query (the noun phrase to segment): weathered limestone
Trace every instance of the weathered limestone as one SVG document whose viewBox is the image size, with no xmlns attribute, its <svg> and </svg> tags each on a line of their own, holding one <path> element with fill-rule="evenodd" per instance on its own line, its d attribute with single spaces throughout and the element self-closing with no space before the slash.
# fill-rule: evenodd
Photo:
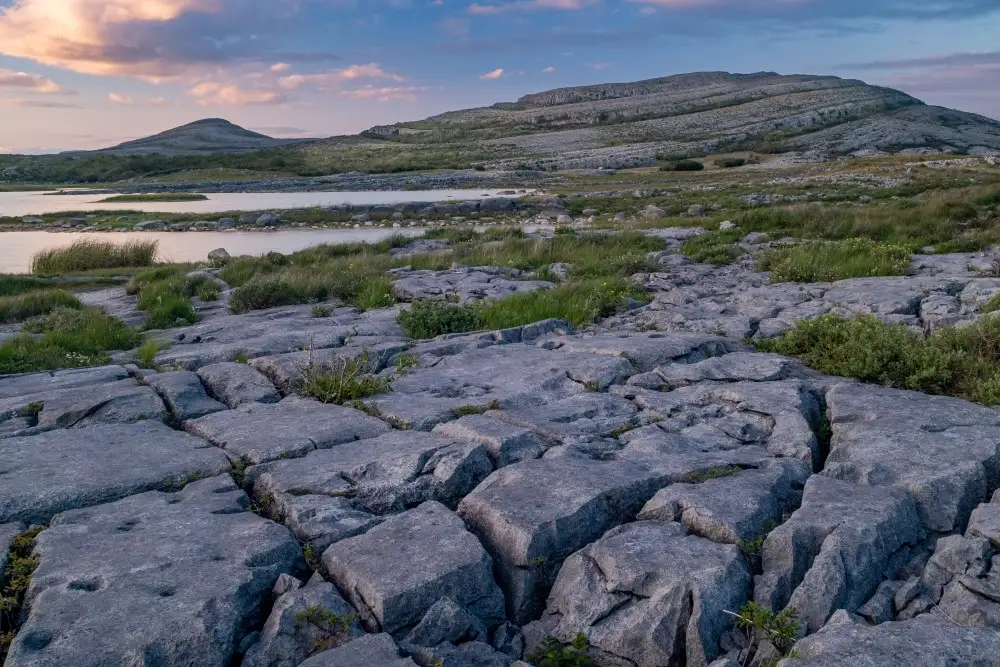
<svg viewBox="0 0 1000 667">
<path fill-rule="evenodd" d="M 125 424 L 149 420 L 165 420 L 168 414 L 163 402 L 153 389 L 138 384 L 133 380 L 127 379 L 111 383 L 59 391 L 55 395 L 38 397 L 36 401 L 44 406 L 38 417 L 38 426 L 44 428 L 63 428 L 82 427 L 98 424 Z"/>
<path fill-rule="evenodd" d="M 299 667 L 357 667 L 361 665 L 368 667 L 418 667 L 410 658 L 402 657 L 398 648 L 389 634 L 380 634 L 378 635 L 367 635 L 338 648 L 327 650 L 317 654 L 302 663 Z"/>
<path fill-rule="evenodd" d="M 110 366 L 56 371 L 4 377 L 0 385 L 0 399 L 46 393 L 67 389 L 109 383 L 129 378 L 128 373 L 123 366 Z"/>
<path fill-rule="evenodd" d="M 334 542 L 363 532 L 378 522 L 377 515 L 398 512 L 427 500 L 434 500 L 453 506 L 494 470 L 484 445 L 419 432 L 393 431 L 377 438 L 339 445 L 331 449 L 312 452 L 300 459 L 273 462 L 249 469 L 246 476 L 257 498 L 267 497 L 275 515 L 280 515 L 300 540 L 311 542 L 319 552 Z"/>
<path fill-rule="evenodd" d="M 495 267 L 462 267 L 444 271 L 416 271 L 406 268 L 391 271 L 398 278 L 393 285 L 393 294 L 402 301 L 435 300 L 453 299 L 460 303 L 466 303 L 485 299 L 496 300 L 518 293 L 526 293 L 554 287 L 553 283 L 542 281 L 520 280 L 520 271 Z"/>
<path fill-rule="evenodd" d="M 171 372 L 152 374 L 145 377 L 146 384 L 157 392 L 169 409 L 173 417 L 180 421 L 184 421 L 197 418 L 227 409 L 227 406 L 209 397 L 205 391 L 201 381 L 197 375 L 188 371 Z"/>
<path fill-rule="evenodd" d="M 872 627 L 843 611 L 838 611 L 827 626 L 815 634 L 800 641 L 793 648 L 798 657 L 779 661 L 779 667 L 884 667 L 891 666 L 920 667 L 943 667 L 953 665 L 973 667 L 993 667 L 1000 652 L 1000 633 L 960 627 L 953 622 L 935 614 L 927 614 L 908 621 L 885 623 Z"/>
<path fill-rule="evenodd" d="M 870 598 L 883 579 L 892 578 L 893 570 L 892 556 L 903 547 L 916 544 L 921 534 L 920 522 L 912 498 L 902 489 L 858 485 L 814 474 L 805 485 L 801 508 L 794 512 L 789 520 L 770 533 L 763 543 L 763 574 L 757 578 L 754 595 L 757 602 L 776 611 L 788 606 L 795 608 L 803 626 L 809 632 L 816 632 L 837 609 L 857 610 Z"/>
<path fill-rule="evenodd" d="M 468 532 L 460 519 L 441 504 L 431 501 L 390 519 L 359 536 L 343 540 L 332 545 L 323 553 L 323 566 L 332 579 L 359 611 L 362 621 L 368 629 L 396 632 L 416 624 L 441 597 L 449 597 L 489 626 L 503 621 L 503 596 L 493 579 L 493 561 L 473 534 Z"/>
<path fill-rule="evenodd" d="M 513 425 L 500 420 L 480 415 L 467 415 L 455 421 L 440 424 L 433 429 L 433 433 L 446 437 L 483 444 L 487 447 L 489 455 L 497 468 L 526 460 L 530 460 L 541 457 L 547 447 L 546 442 L 530 430 Z"/>
<path fill-rule="evenodd" d="M 979 505 L 972 513 L 969 520 L 967 532 L 968 536 L 987 538 L 991 543 L 994 550 L 1000 551 L 1000 490 L 997 491 L 992 503 Z"/>
<path fill-rule="evenodd" d="M 172 488 L 199 477 L 217 475 L 229 469 L 229 461 L 222 452 L 200 439 L 171 429 L 160 422 L 148 421 L 142 423 L 98 425 L 72 430 L 57 430 L 29 437 L 19 437 L 0 440 L 0 523 L 15 520 L 44 523 L 59 512 L 117 500 L 129 495 L 155 489 Z"/>
<path fill-rule="evenodd" d="M 721 546 L 703 538 L 687 535 L 680 523 L 641 521 L 614 528 L 597 541 L 569 557 L 560 571 L 550 595 L 546 612 L 557 622 L 553 635 L 568 643 L 581 631 L 593 646 L 609 656 L 606 664 L 633 664 L 639 667 L 656 667 L 670 664 L 707 665 L 719 652 L 719 638 L 733 624 L 733 619 L 723 612 L 737 610 L 747 598 L 751 581 L 750 573 L 737 546 Z"/>
<path fill-rule="evenodd" d="M 364 631 L 355 618 L 354 609 L 339 595 L 334 586 L 315 574 L 303 587 L 294 579 L 293 589 L 278 595 L 268 619 L 260 633 L 260 638 L 247 652 L 242 663 L 243 667 L 296 667 L 311 655 L 319 651 L 344 644 L 363 635 Z"/>
<path fill-rule="evenodd" d="M 973 509 L 1000 485 L 1000 411 L 949 397 L 934 396 L 867 385 L 835 386 L 826 394 L 833 434 L 830 454 L 823 472 L 827 476 L 859 483 L 899 487 L 910 492 L 915 500 L 923 523 L 930 531 L 951 532 L 963 526 Z"/>
<path fill-rule="evenodd" d="M 301 456 L 316 449 L 326 449 L 340 444 L 377 436 L 390 430 L 386 424 L 359 411 L 341 406 L 325 405 L 316 401 L 293 396 L 275 404 L 249 403 L 232 410 L 216 413 L 185 423 L 186 430 L 205 439 L 222 448 L 232 457 L 245 457 L 252 463 L 260 463 L 290 456 Z"/>
<path fill-rule="evenodd" d="M 275 403 L 281 400 L 281 396 L 267 377 L 248 365 L 231 362 L 224 362 L 199 368 L 197 374 L 212 397 L 231 408 L 236 408 L 246 403 Z"/>
<path fill-rule="evenodd" d="M 279 574 L 290 572 L 302 562 L 298 545 L 285 529 L 244 510 L 247 499 L 226 476 L 194 482 L 178 493 L 149 492 L 109 504 L 60 514 L 36 540 L 39 564 L 25 599 L 31 612 L 14 641 L 6 665 L 12 667 L 75 665 L 79 667 L 132 664 L 136 659 L 164 664 L 227 665 Z"/>
<path fill-rule="evenodd" d="M 661 365 L 677 360 L 689 362 L 698 361 L 717 354 L 723 354 L 743 347 L 738 343 L 728 341 L 718 336 L 687 333 L 633 333 L 631 334 L 604 334 L 593 337 L 565 339 L 560 349 L 565 351 L 586 353 L 604 356 L 621 357 L 627 359 L 638 372 L 648 372 Z"/>
<path fill-rule="evenodd" d="M 531 430 L 549 442 L 563 444 L 611 436 L 616 433 L 638 425 L 636 405 L 624 398 L 603 393 L 588 392 L 553 401 L 540 406 L 515 407 L 503 410 L 491 410 L 486 413 L 488 417 Z"/>
<path fill-rule="evenodd" d="M 622 461 L 599 462 L 587 459 L 559 458 L 518 463 L 501 469 L 492 475 L 459 504 L 459 514 L 482 540 L 494 558 L 507 601 L 509 617 L 519 625 L 533 619 L 541 609 L 543 601 L 562 561 L 572 553 L 595 540 L 608 529 L 635 516 L 644 503 L 666 482 L 660 475 L 637 463 Z"/>
</svg>

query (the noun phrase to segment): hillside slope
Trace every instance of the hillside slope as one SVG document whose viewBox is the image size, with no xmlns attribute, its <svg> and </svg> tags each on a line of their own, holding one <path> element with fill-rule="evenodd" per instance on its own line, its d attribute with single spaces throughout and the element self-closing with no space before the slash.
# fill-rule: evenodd
<svg viewBox="0 0 1000 667">
<path fill-rule="evenodd" d="M 704 72 L 633 82 L 558 89 L 522 97 L 516 102 L 447 113 L 420 121 L 372 128 L 364 136 L 392 143 L 479 145 L 485 154 L 528 156 L 538 163 L 567 168 L 617 167 L 649 164 L 657 155 L 714 153 L 735 150 L 780 151 L 793 150 L 826 154 L 913 149 L 983 152 L 1000 151 L 1000 122 L 977 115 L 930 106 L 902 92 L 830 76 L 783 75 L 767 72 L 748 74 Z M 526 161 L 521 157 L 502 161 L 508 164 Z"/>
<path fill-rule="evenodd" d="M 170 156 L 199 154 L 247 152 L 283 146 L 301 141 L 293 139 L 277 139 L 248 130 L 223 119 L 211 118 L 197 121 L 150 136 L 123 143 L 112 147 L 91 152 L 96 153 L 119 155 L 136 155 L 157 154 Z"/>
</svg>

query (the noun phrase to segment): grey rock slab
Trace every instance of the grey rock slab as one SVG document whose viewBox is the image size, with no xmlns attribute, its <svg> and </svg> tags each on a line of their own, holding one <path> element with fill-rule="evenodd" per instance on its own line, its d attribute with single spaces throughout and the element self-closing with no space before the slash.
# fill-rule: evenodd
<svg viewBox="0 0 1000 667">
<path fill-rule="evenodd" d="M 507 598 L 509 617 L 519 625 L 536 617 L 560 564 L 570 554 L 597 539 L 608 529 L 634 517 L 644 504 L 667 480 L 661 475 L 640 464 L 627 461 L 598 461 L 574 458 L 557 458 L 518 463 L 501 469 L 489 477 L 459 504 L 459 514 L 482 540 L 496 561 L 498 573 Z"/>
<path fill-rule="evenodd" d="M 656 368 L 654 372 L 662 378 L 665 387 L 674 388 L 709 380 L 714 381 L 737 382 L 741 381 L 768 382 L 802 376 L 805 372 L 800 362 L 777 355 L 742 352 L 736 352 L 694 363 L 672 363 Z"/>
<path fill-rule="evenodd" d="M 208 440 L 234 457 L 245 457 L 255 464 L 290 456 L 301 456 L 316 449 L 324 449 L 362 439 L 375 437 L 390 430 L 386 424 L 357 410 L 340 406 L 322 404 L 316 401 L 293 396 L 274 404 L 251 403 L 232 410 L 216 413 L 185 423 L 185 430 Z"/>
<path fill-rule="evenodd" d="M 881 582 L 892 577 L 892 556 L 903 547 L 916 544 L 921 536 L 921 526 L 912 498 L 902 489 L 865 486 L 814 475 L 806 483 L 801 507 L 792 514 L 791 518 L 769 534 L 763 544 L 763 574 L 757 577 L 754 594 L 757 602 L 776 611 L 788 606 L 796 609 L 803 627 L 809 632 L 816 632 L 838 608 L 854 612 L 873 595 Z"/>
<path fill-rule="evenodd" d="M 487 417 L 532 430 L 550 442 L 565 443 L 577 438 L 607 437 L 621 430 L 636 426 L 638 409 L 632 402 L 624 398 L 602 393 L 588 392 L 549 402 L 540 406 L 530 406 L 499 410 L 491 410 L 486 413 Z"/>
<path fill-rule="evenodd" d="M 173 417 L 180 421 L 195 419 L 209 414 L 227 409 L 226 405 L 209 397 L 198 375 L 189 371 L 177 371 L 149 375 L 145 379 L 146 384 L 157 392 L 169 409 Z"/>
<path fill-rule="evenodd" d="M 487 629 L 480 620 L 468 612 L 452 598 L 444 597 L 430 607 L 419 623 L 407 635 L 404 640 L 405 644 L 424 647 L 435 647 L 445 642 L 456 643 L 488 638 Z"/>
<path fill-rule="evenodd" d="M 25 599 L 30 613 L 12 645 L 7 667 L 137 665 L 136 660 L 161 664 L 227 665 L 242 637 L 251 629 L 277 578 L 301 565 L 301 551 L 285 528 L 243 510 L 248 500 L 227 475 L 194 482 L 178 493 L 149 492 L 105 505 L 63 513 L 36 539 L 39 562 Z"/>
<path fill-rule="evenodd" d="M 970 515 L 966 536 L 987 538 L 991 543 L 994 550 L 1000 552 L 1000 503 L 980 504 Z"/>
<path fill-rule="evenodd" d="M 302 663 L 299 667 L 367 667 L 418 667 L 409 657 L 402 657 L 398 648 L 390 635 L 384 633 L 376 635 L 367 635 L 342 646 L 318 653 Z"/>
<path fill-rule="evenodd" d="M 418 662 L 436 667 L 510 667 L 514 661 L 511 657 L 494 649 L 490 645 L 480 641 L 472 641 L 454 645 L 448 642 L 431 649 L 420 649 L 414 654 Z"/>
<path fill-rule="evenodd" d="M 910 492 L 916 500 L 922 521 L 929 530 L 951 532 L 962 528 L 975 507 L 987 499 L 987 493 L 1000 486 L 1000 411 L 957 399 L 866 385 L 836 385 L 826 394 L 833 434 L 830 454 L 822 474 L 858 483 L 900 487 Z"/>
<path fill-rule="evenodd" d="M 128 378 L 128 373 L 124 367 L 115 365 L 94 368 L 76 369 L 22 375 L 4 376 L 0 382 L 0 399 L 49 392 L 64 389 L 109 383 Z"/>
<path fill-rule="evenodd" d="M 367 628 L 395 632 L 418 623 L 430 607 L 446 595 L 489 626 L 503 621 L 503 595 L 493 579 L 493 561 L 474 535 L 467 531 L 461 519 L 441 504 L 431 501 L 391 518 L 362 535 L 337 542 L 324 551 L 322 562 L 327 574 L 358 610 Z"/>
<path fill-rule="evenodd" d="M 767 527 L 779 524 L 785 512 L 789 512 L 798 506 L 809 471 L 803 462 L 784 458 L 765 468 L 746 470 L 724 477 L 691 484 L 673 484 L 658 491 L 637 516 L 641 520 L 679 521 L 693 534 L 721 543 L 738 544 L 744 540 L 752 540 L 767 532 Z"/>
<path fill-rule="evenodd" d="M 433 429 L 433 433 L 461 441 L 480 443 L 487 447 L 490 457 L 498 468 L 522 461 L 539 458 L 547 447 L 546 442 L 533 431 L 495 419 L 481 415 L 466 415 L 455 421 L 440 424 Z"/>
<path fill-rule="evenodd" d="M 561 350 L 572 352 L 581 352 L 606 356 L 616 356 L 625 358 L 640 372 L 648 372 L 659 366 L 675 360 L 698 361 L 714 355 L 724 354 L 742 348 L 741 344 L 712 335 L 689 333 L 672 332 L 667 334 L 662 333 L 602 334 L 597 336 L 568 338 L 564 340 Z"/>
<path fill-rule="evenodd" d="M 229 470 L 229 461 L 222 452 L 200 439 L 174 430 L 159 422 L 149 421 L 143 423 L 123 425 L 99 425 L 73 430 L 56 430 L 28 437 L 19 437 L 0 440 L 0 522 L 19 520 L 43 523 L 59 512 L 116 500 L 126 496 L 155 489 L 171 488 L 197 477 L 216 475 Z"/>
<path fill-rule="evenodd" d="M 681 524 L 656 521 L 641 521 L 614 528 L 596 542 L 567 558 L 550 593 L 546 613 L 559 620 L 553 636 L 568 643 L 581 632 L 593 647 L 625 664 L 647 667 L 676 664 L 706 665 L 719 654 L 719 639 L 733 624 L 733 618 L 724 612 L 739 609 L 748 596 L 752 577 L 738 548 L 686 534 Z"/>
<path fill-rule="evenodd" d="M 211 396 L 231 408 L 236 408 L 246 403 L 276 403 L 282 399 L 281 395 L 266 376 L 248 365 L 231 362 L 224 362 L 201 367 L 196 373 Z"/>
<path fill-rule="evenodd" d="M 38 415 L 38 426 L 45 428 L 62 428 L 81 427 L 96 424 L 132 423 L 147 420 L 165 420 L 168 416 L 167 410 L 159 396 L 151 388 L 139 385 L 132 378 L 110 383 L 63 391 L 54 396 L 41 398 L 40 402 L 44 407 Z"/>
<path fill-rule="evenodd" d="M 284 593 L 278 596 L 268 618 L 260 632 L 259 641 L 248 650 L 242 663 L 242 667 L 296 667 L 313 653 L 344 644 L 365 634 L 356 618 L 355 610 L 342 598 L 333 585 L 325 581 L 318 575 L 314 575 L 306 585 Z"/>
<path fill-rule="evenodd" d="M 937 611 L 961 626 L 968 628 L 978 628 L 1000 634 L 1000 573 L 993 573 L 988 577 L 979 578 L 963 576 L 946 586 L 939 602 Z"/>
<path fill-rule="evenodd" d="M 778 663 L 780 667 L 894 667 L 995 667 L 1000 650 L 1000 633 L 961 627 L 951 621 L 936 614 L 926 614 L 911 620 L 885 623 L 874 626 L 853 619 L 845 612 L 838 612 L 828 625 L 815 634 L 800 641 L 793 647 L 798 658 L 788 658 Z"/>
</svg>

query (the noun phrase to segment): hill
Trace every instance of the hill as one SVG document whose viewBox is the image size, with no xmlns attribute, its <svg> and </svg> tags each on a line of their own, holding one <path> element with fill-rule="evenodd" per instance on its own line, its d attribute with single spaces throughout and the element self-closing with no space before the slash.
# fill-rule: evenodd
<svg viewBox="0 0 1000 667">
<path fill-rule="evenodd" d="M 665 154 L 699 154 L 743 150 L 771 152 L 800 151 L 828 154 L 848 154 L 866 151 L 934 150 L 984 152 L 1000 151 L 1000 122 L 982 116 L 927 105 L 904 92 L 831 76 L 781 75 L 771 72 L 748 74 L 701 72 L 633 82 L 565 88 L 524 96 L 517 101 L 481 108 L 450 112 L 419 121 L 374 127 L 363 135 L 374 139 L 405 144 L 477 144 L 485 154 L 529 156 L 535 161 L 562 168 L 640 165 Z M 504 160 L 505 165 L 525 160 L 521 158 Z"/>
<path fill-rule="evenodd" d="M 250 131 L 221 118 L 211 118 L 197 121 L 150 136 L 127 142 L 108 148 L 89 152 L 93 153 L 119 155 L 143 155 L 158 154 L 168 156 L 221 153 L 240 153 L 280 147 L 302 141 L 295 139 L 278 139 Z"/>
</svg>

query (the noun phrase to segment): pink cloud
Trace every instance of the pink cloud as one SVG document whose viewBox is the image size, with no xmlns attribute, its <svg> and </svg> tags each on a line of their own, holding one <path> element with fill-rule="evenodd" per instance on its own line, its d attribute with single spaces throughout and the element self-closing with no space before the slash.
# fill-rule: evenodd
<svg viewBox="0 0 1000 667">
<path fill-rule="evenodd" d="M 428 91 L 428 87 L 419 86 L 397 87 L 377 87 L 369 85 L 361 88 L 340 91 L 340 95 L 347 98 L 361 100 L 365 100 L 374 99 L 380 102 L 397 101 L 417 101 L 418 93 Z"/>
<path fill-rule="evenodd" d="M 502 78 L 504 76 L 505 70 L 502 68 L 497 68 L 497 69 L 479 76 L 480 80 L 494 80 Z"/>
<path fill-rule="evenodd" d="M 36 93 L 51 94 L 66 92 L 58 84 L 51 80 L 38 74 L 10 70 L 4 69 L 0 69 L 0 87 L 11 87 L 29 90 Z"/>
<path fill-rule="evenodd" d="M 353 65 L 346 68 L 311 74 L 297 74 L 281 77 L 278 82 L 280 87 L 285 90 L 296 90 L 304 86 L 311 86 L 321 90 L 325 90 L 338 88 L 347 82 L 362 79 L 389 80 L 399 83 L 406 81 L 405 77 L 383 70 L 376 62 L 363 65 Z"/>
<path fill-rule="evenodd" d="M 493 15 L 507 12 L 549 10 L 577 10 L 592 5 L 598 4 L 602 0 L 518 0 L 502 4 L 482 4 L 474 3 L 467 8 L 470 13 L 478 15 Z"/>
<path fill-rule="evenodd" d="M 232 82 L 223 83 L 219 82 L 204 82 L 191 87 L 188 92 L 196 98 L 197 105 L 206 106 L 242 106 L 276 104 L 284 101 L 283 95 L 277 92 L 261 88 L 242 88 L 238 83 Z"/>
</svg>

